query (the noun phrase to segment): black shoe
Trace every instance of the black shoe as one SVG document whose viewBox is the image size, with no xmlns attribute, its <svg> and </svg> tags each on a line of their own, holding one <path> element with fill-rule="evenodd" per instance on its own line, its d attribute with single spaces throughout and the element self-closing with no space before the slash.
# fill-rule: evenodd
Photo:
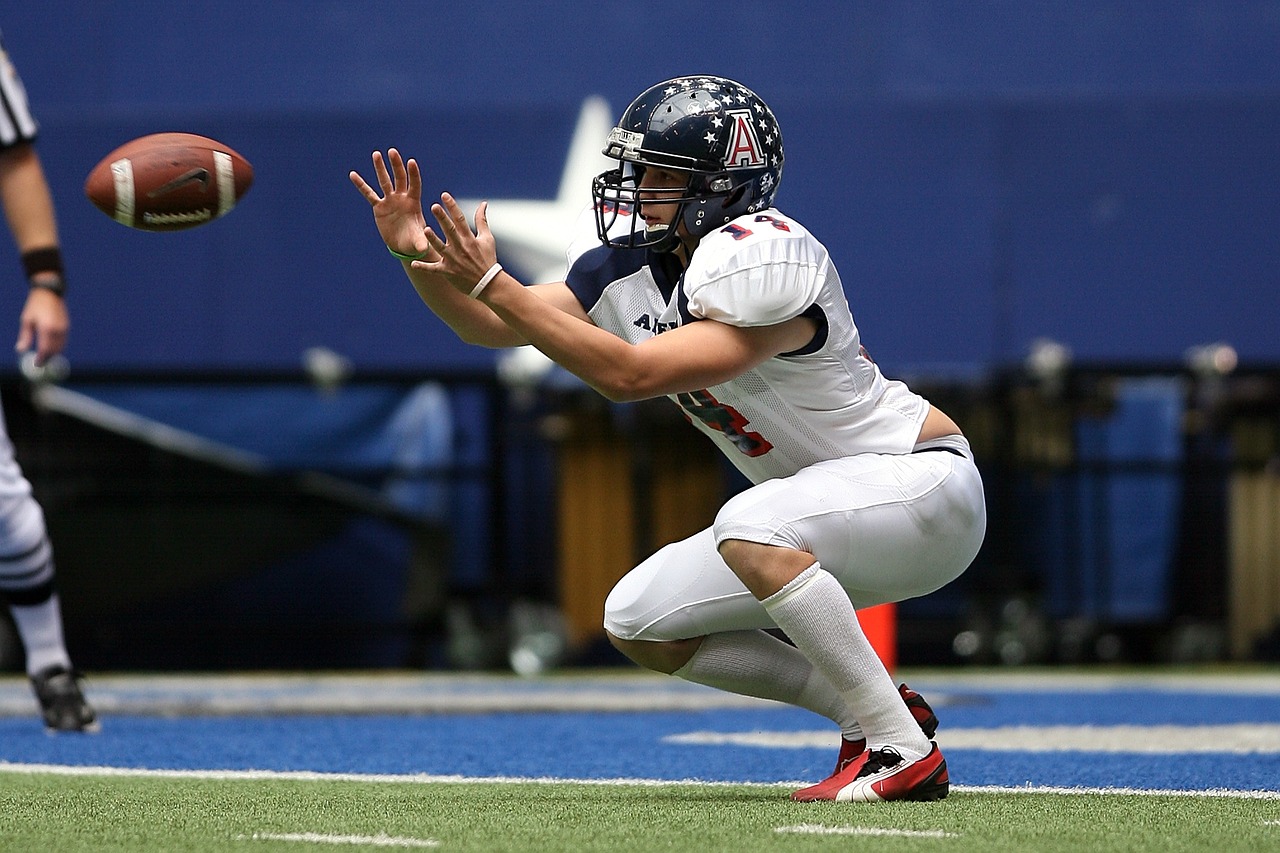
<svg viewBox="0 0 1280 853">
<path fill-rule="evenodd" d="M 31 677 L 32 686 L 40 704 L 46 731 L 51 734 L 62 732 L 96 732 L 101 729 L 95 713 L 85 699 L 80 684 L 81 678 L 78 673 L 60 666 L 54 666 L 45 669 Z"/>
</svg>

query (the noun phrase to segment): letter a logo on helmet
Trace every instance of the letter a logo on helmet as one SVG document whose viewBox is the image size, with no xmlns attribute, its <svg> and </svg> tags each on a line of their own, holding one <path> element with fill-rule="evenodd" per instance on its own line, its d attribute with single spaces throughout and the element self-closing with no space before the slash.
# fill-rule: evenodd
<svg viewBox="0 0 1280 853">
<path fill-rule="evenodd" d="M 732 123 L 727 151 L 724 163 L 727 168 L 760 167 L 767 164 L 749 110 L 731 110 L 726 112 Z"/>
</svg>

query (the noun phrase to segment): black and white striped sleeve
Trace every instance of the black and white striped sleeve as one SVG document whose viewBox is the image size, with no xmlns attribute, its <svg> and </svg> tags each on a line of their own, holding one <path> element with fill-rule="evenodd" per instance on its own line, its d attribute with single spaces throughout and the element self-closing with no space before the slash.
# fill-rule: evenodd
<svg viewBox="0 0 1280 853">
<path fill-rule="evenodd" d="M 8 148 L 21 143 L 35 141 L 38 129 L 38 125 L 31 113 L 23 84 L 0 40 L 0 150 Z"/>
</svg>

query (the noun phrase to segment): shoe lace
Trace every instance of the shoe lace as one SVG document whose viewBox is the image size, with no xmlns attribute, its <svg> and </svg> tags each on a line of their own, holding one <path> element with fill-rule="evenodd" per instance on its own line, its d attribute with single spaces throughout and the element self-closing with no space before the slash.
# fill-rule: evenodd
<svg viewBox="0 0 1280 853">
<path fill-rule="evenodd" d="M 897 751 L 890 747 L 870 751 L 864 765 L 855 778 L 859 778 L 877 773 L 883 770 L 894 767 L 903 762 L 903 758 Z"/>
</svg>

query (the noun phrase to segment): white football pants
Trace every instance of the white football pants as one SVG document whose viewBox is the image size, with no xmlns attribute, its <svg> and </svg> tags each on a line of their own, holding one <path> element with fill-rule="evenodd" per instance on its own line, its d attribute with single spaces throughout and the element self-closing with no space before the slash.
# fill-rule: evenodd
<svg viewBox="0 0 1280 853">
<path fill-rule="evenodd" d="M 967 441 L 956 435 L 920 444 L 914 453 L 902 455 L 862 454 L 815 464 L 789 477 L 766 481 L 742 492 L 725 503 L 712 526 L 684 540 L 663 547 L 621 579 L 606 598 L 604 627 L 613 635 L 626 640 L 679 640 L 721 632 L 775 627 L 765 610 L 720 557 L 716 545 L 729 538 L 808 551 L 838 580 L 858 608 L 926 595 L 954 580 L 971 564 L 985 536 L 986 514 L 983 487 Z"/>
</svg>

